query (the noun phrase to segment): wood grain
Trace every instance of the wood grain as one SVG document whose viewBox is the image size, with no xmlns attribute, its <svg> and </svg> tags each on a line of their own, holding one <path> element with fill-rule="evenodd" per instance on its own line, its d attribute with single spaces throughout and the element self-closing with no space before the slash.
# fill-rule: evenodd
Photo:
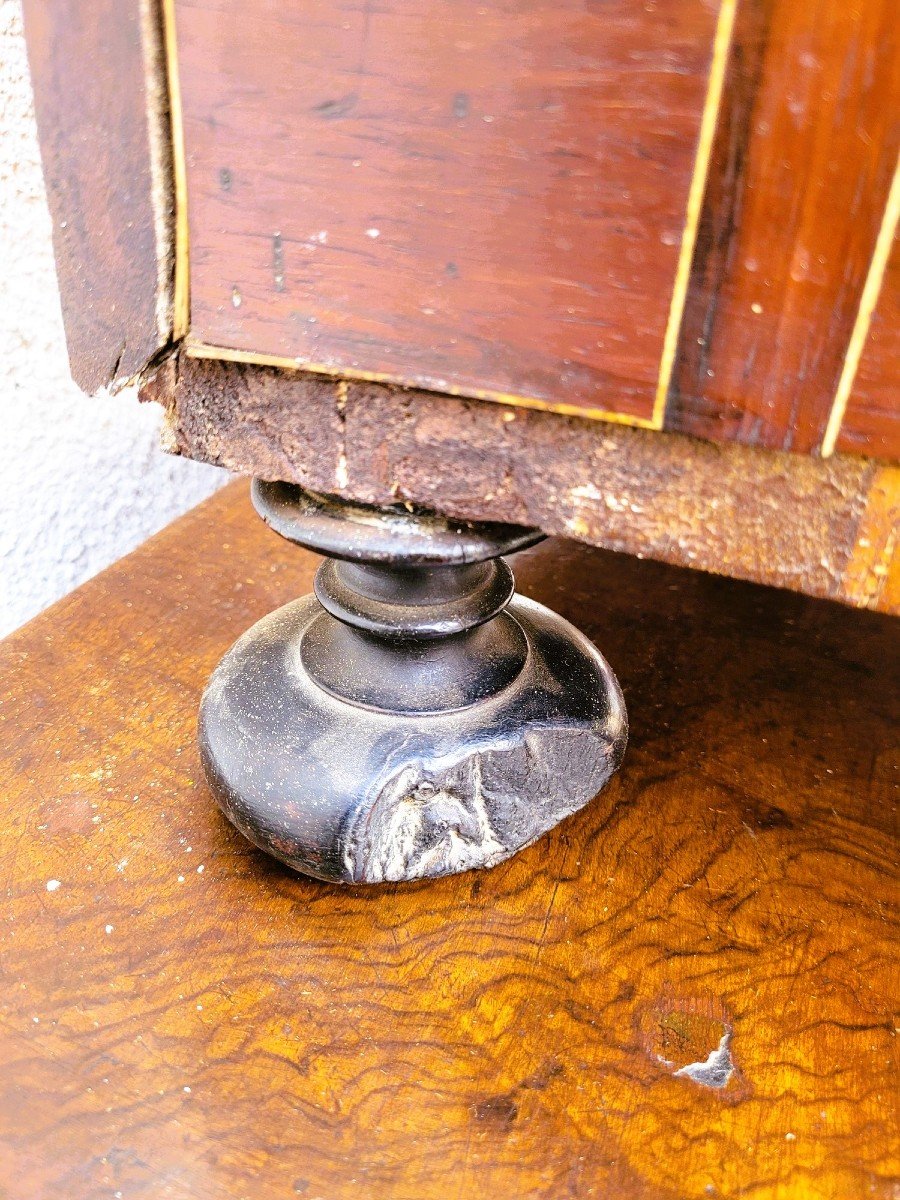
<svg viewBox="0 0 900 1200">
<path fill-rule="evenodd" d="M 238 472 L 297 482 L 308 488 L 383 504 L 403 498 L 454 516 L 528 524 L 613 549 L 900 613 L 900 548 L 896 537 L 898 469 L 843 456 L 824 461 L 730 445 L 717 447 L 695 439 L 377 385 L 331 381 L 297 372 L 190 359 L 182 354 L 145 386 L 143 398 L 160 400 L 167 407 L 170 449 Z"/>
<path fill-rule="evenodd" d="M 5 1200 L 169 1197 L 173 1200 L 501 1197 L 671 1200 L 890 1197 L 897 1169 L 893 951 L 897 627 L 884 617 L 554 541 L 516 558 L 520 589 L 577 622 L 608 654 L 623 683 L 633 726 L 623 771 L 596 802 L 520 856 L 492 871 L 423 884 L 343 891 L 294 876 L 250 848 L 226 823 L 203 788 L 194 745 L 198 693 L 219 656 L 251 622 L 309 587 L 316 560 L 263 529 L 239 484 L 223 492 L 5 642 L 0 649 L 2 843 L 0 1165 Z M 677 1071 L 705 1060 L 727 1034 L 732 1072 L 718 1089 Z"/>
<path fill-rule="evenodd" d="M 873 313 L 836 443 L 838 450 L 846 452 L 866 453 L 887 459 L 900 458 L 900 330 L 900 243 L 895 241 L 881 285 L 877 303 Z"/>
<path fill-rule="evenodd" d="M 136 0 L 96 0 L 89 5 L 73 5 L 51 0 L 24 0 L 25 23 L 45 183 L 53 224 L 53 238 L 71 371 L 76 382 L 87 392 L 129 381 L 169 339 L 171 323 L 170 199 L 165 87 L 154 5 Z"/>
<path fill-rule="evenodd" d="M 756 0 L 740 5 L 705 205 L 665 426 L 705 437 L 808 452 L 821 446 L 886 204 L 900 144 L 900 62 L 895 5 L 889 0 L 868 0 L 852 6 L 838 0 Z M 900 414 L 884 414 L 874 445 L 859 435 L 852 447 L 900 457 Z"/>
<path fill-rule="evenodd" d="M 73 376 L 87 390 L 120 385 L 143 372 L 172 340 L 220 344 L 217 353 L 379 380 L 658 427 L 671 374 L 665 427 L 715 440 L 829 453 L 847 392 L 839 393 L 900 142 L 900 74 L 893 6 L 888 0 L 741 1 L 731 36 L 732 0 L 674 0 L 662 9 L 630 0 L 463 4 L 440 14 L 420 0 L 326 11 L 308 1 L 291 8 L 229 0 L 137 0 L 76 11 L 60 0 L 24 0 L 29 53 Z M 898 459 L 896 257 L 890 265 L 837 442 L 841 451 Z M 187 308 L 187 201 L 192 211 L 194 326 Z M 719 114 L 708 180 L 705 136 Z M 728 65 L 723 101 L 716 102 L 719 67 Z M 683 271 L 694 254 L 682 320 Z M 707 184 L 699 226 L 691 204 Z M 177 84 L 189 93 L 184 123 Z"/>
<path fill-rule="evenodd" d="M 669 0 L 663 10 L 625 0 L 530 0 L 529 4 L 462 2 L 438 9 L 422 0 L 331 8 L 306 1 L 289 6 L 255 5 L 250 15 L 244 0 L 175 0 L 185 130 L 191 247 L 192 334 L 200 343 L 315 364 L 321 369 L 378 375 L 444 391 L 487 396 L 512 394 L 545 403 L 651 419 L 708 82 L 718 0 Z"/>
</svg>

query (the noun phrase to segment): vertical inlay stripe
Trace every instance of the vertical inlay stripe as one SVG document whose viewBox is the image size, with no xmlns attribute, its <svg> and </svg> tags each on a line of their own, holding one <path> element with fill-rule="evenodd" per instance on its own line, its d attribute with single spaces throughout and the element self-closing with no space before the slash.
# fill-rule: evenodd
<svg viewBox="0 0 900 1200">
<path fill-rule="evenodd" d="M 173 304 L 173 340 L 179 340 L 187 335 L 190 325 L 190 295 L 189 234 L 187 216 L 187 187 L 185 153 L 174 0 L 161 0 L 161 8 L 164 36 L 172 142 L 172 169 L 174 193 L 175 225 Z"/>
<path fill-rule="evenodd" d="M 871 320 L 878 301 L 891 250 L 900 218 L 900 159 L 898 161 L 879 232 L 844 361 L 841 374 L 822 442 L 821 453 L 824 458 L 833 453 L 856 377 L 863 350 L 869 331 Z"/>
<path fill-rule="evenodd" d="M 688 197 L 685 223 L 664 339 L 651 426 L 662 429 L 667 398 L 671 382 L 691 275 L 691 270 L 724 87 L 725 78 L 735 24 L 737 0 L 722 0 L 716 27 L 707 93 L 701 122 L 696 159 Z"/>
</svg>

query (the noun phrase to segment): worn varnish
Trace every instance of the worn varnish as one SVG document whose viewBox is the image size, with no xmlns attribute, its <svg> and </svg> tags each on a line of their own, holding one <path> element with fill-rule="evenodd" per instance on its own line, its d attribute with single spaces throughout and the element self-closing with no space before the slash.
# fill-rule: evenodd
<svg viewBox="0 0 900 1200">
<path fill-rule="evenodd" d="M 325 379 L 304 373 L 181 357 L 156 374 L 141 393 L 166 405 L 170 449 L 241 473 L 297 482 L 305 487 L 381 505 L 405 499 L 458 517 L 528 524 L 605 547 L 893 612 L 900 612 L 900 469 L 841 454 L 825 460 L 734 445 L 718 447 L 687 437 L 389 387 Z"/>
<path fill-rule="evenodd" d="M 281 542 L 252 515 L 243 484 L 225 491 L 5 642 L 0 650 L 4 905 L 0 927 L 0 1177 L 6 1199 L 321 1197 L 585 1197 L 704 1200 L 708 1197 L 891 1197 L 897 1174 L 894 941 L 897 628 L 889 618 L 555 541 L 518 557 L 520 589 L 578 622 L 607 652 L 622 681 L 634 724 L 624 769 L 599 800 L 526 852 L 491 872 L 384 890 L 338 890 L 292 875 L 250 848 L 222 819 L 202 785 L 194 744 L 198 693 L 221 652 L 256 618 L 308 588 L 316 559 Z"/>
<path fill-rule="evenodd" d="M 900 145 L 900 65 L 895 4 L 890 0 L 869 0 L 850 6 L 842 0 L 746 0 L 739 8 L 703 214 L 665 425 L 705 437 L 808 452 L 821 446 L 886 205 Z M 842 442 L 842 447 L 900 457 L 900 418 L 897 364 L 883 361 L 878 364 L 880 387 L 894 402 L 882 410 L 880 430 Z"/>
<path fill-rule="evenodd" d="M 24 13 L 43 168 L 53 225 L 54 245 L 71 369 L 74 380 L 87 391 L 129 380 L 170 339 L 172 255 L 168 243 L 173 213 L 169 185 L 167 100 L 161 44 L 154 5 L 133 0 L 95 0 L 89 6 L 33 0 L 24 0 Z"/>
<path fill-rule="evenodd" d="M 242 0 L 176 0 L 175 11 L 185 127 L 190 228 L 192 337 L 213 346 L 388 377 L 452 393 L 503 395 L 652 419 L 720 8 L 716 0 L 669 0 L 663 10 L 626 1 L 534 0 L 528 5 L 471 0 L 437 8 L 421 0 L 393 0 L 380 6 L 248 5 Z"/>
</svg>

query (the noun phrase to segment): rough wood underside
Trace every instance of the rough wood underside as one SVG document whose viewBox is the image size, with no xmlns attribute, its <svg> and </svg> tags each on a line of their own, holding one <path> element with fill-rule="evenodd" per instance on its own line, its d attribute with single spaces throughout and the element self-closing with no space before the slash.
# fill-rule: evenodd
<svg viewBox="0 0 900 1200">
<path fill-rule="evenodd" d="M 255 620 L 309 588 L 317 560 L 266 531 L 236 484 L 0 645 L 0 865 L 5 891 L 0 934 L 0 1172 L 5 1200 L 315 1200 L 563 1200 L 849 1200 L 894 1197 L 897 1176 L 895 907 L 897 626 L 886 617 L 556 541 L 516 557 L 520 590 L 579 624 L 620 675 L 633 724 L 624 768 L 597 800 L 522 854 L 489 872 L 419 884 L 343 890 L 298 878 L 251 848 L 221 817 L 203 785 L 194 744 L 199 690 L 227 646 Z"/>
<path fill-rule="evenodd" d="M 379 385 L 338 382 L 297 372 L 181 357 L 166 364 L 141 394 L 167 407 L 171 450 L 242 473 L 297 482 L 306 487 L 379 504 L 406 499 L 458 517 L 519 522 L 614 549 L 888 611 L 900 611 L 900 563 L 896 532 L 900 511 L 900 469 L 841 455 L 827 461 L 736 446 L 716 446 L 689 438 Z"/>
</svg>

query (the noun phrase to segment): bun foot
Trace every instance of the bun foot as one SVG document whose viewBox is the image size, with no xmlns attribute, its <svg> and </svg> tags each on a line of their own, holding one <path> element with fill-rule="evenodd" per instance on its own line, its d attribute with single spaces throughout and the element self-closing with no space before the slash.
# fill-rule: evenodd
<svg viewBox="0 0 900 1200">
<path fill-rule="evenodd" d="M 207 781 L 222 811 L 254 844 L 299 871 L 331 882 L 364 883 L 410 880 L 493 866 L 529 844 L 595 796 L 619 766 L 627 739 L 627 719 L 619 685 L 601 654 L 572 625 L 542 606 L 515 595 L 512 572 L 499 557 L 541 540 L 539 531 L 498 524 L 469 525 L 421 513 L 363 507 L 305 492 L 294 484 L 253 482 L 254 505 L 269 525 L 288 539 L 331 556 L 318 570 L 314 594 L 287 605 L 255 624 L 227 653 L 212 675 L 200 705 L 200 750 Z"/>
</svg>

